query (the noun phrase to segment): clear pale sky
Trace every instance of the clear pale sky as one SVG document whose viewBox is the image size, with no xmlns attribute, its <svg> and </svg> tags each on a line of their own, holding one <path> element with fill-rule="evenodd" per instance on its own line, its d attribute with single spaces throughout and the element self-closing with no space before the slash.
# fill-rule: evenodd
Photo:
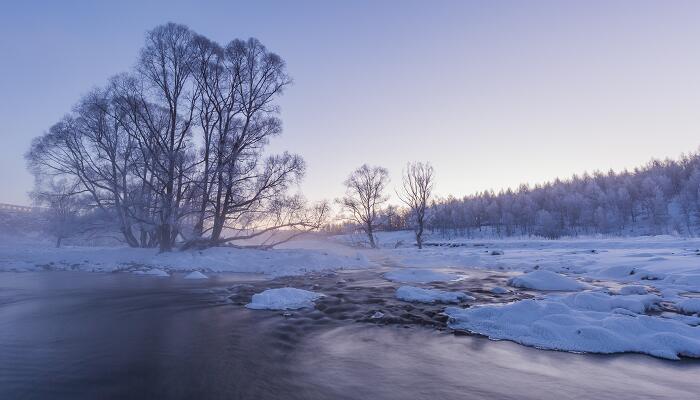
<svg viewBox="0 0 700 400">
<path fill-rule="evenodd" d="M 459 1 L 253 1 L 189 2 L 163 1 L 7 1 L 0 10 L 0 201 L 27 205 L 32 182 L 22 158 L 32 138 L 49 128 L 86 92 L 134 64 L 146 30 L 169 21 L 182 23 L 219 42 L 254 36 L 285 59 L 295 82 L 281 101 L 285 132 L 271 144 L 274 151 L 287 149 L 305 156 L 309 170 L 302 189 L 310 199 L 333 198 L 342 194 L 342 181 L 351 170 L 365 162 L 387 166 L 395 183 L 399 183 L 401 167 L 409 160 L 430 160 L 436 169 L 438 194 L 463 195 L 490 188 L 497 189 L 595 170 L 620 169 L 698 149 L 700 138 L 700 1 Z"/>
</svg>

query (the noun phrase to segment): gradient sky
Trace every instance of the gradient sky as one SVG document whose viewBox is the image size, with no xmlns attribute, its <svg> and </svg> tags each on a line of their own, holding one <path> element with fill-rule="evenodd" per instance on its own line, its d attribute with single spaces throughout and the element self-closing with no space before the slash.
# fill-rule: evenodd
<svg viewBox="0 0 700 400">
<path fill-rule="evenodd" d="M 431 160 L 436 170 L 438 195 L 458 195 L 544 181 L 586 171 L 629 168 L 645 163 L 651 158 L 676 157 L 681 153 L 696 150 L 700 144 L 700 7 L 699 1 L 515 1 L 248 1 L 244 2 L 110 1 L 5 1 L 0 9 L 0 202 L 27 204 L 32 182 L 22 158 L 31 140 L 60 119 L 83 94 L 133 65 L 147 29 L 168 21 L 180 22 L 221 43 L 237 38 L 256 37 L 286 60 L 294 82 L 281 101 L 285 133 L 272 143 L 272 151 L 289 150 L 303 155 L 309 167 L 302 189 L 310 199 L 333 198 L 343 193 L 342 182 L 351 170 L 365 162 L 387 166 L 395 184 L 399 183 L 401 167 L 409 160 Z"/>
</svg>

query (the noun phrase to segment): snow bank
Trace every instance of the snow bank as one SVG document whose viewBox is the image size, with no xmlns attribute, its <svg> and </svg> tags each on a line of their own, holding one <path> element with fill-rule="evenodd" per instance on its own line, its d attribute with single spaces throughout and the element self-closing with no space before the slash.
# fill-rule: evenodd
<svg viewBox="0 0 700 400">
<path fill-rule="evenodd" d="M 401 286 L 396 291 L 396 298 L 403 301 L 427 303 L 457 303 L 463 300 L 474 300 L 476 299 L 461 292 L 451 292 L 432 289 L 426 289 L 410 286 Z"/>
<path fill-rule="evenodd" d="M 511 278 L 507 283 L 511 286 L 538 290 L 561 291 L 577 291 L 586 288 L 587 286 L 573 279 L 551 271 L 537 270 L 523 275 Z"/>
<path fill-rule="evenodd" d="M 196 270 L 217 272 L 262 273 L 273 277 L 295 275 L 318 271 L 342 269 L 368 268 L 376 265 L 357 250 L 329 246 L 329 249 L 305 249 L 297 248 L 265 250 L 221 247 L 203 250 L 177 251 L 159 254 L 156 249 L 147 249 L 120 247 L 67 247 L 57 248 L 48 246 L 20 244 L 16 245 L 0 244 L 0 271 L 29 270 L 74 270 L 108 272 L 132 269 L 138 267 L 166 270 L 171 272 Z"/>
<path fill-rule="evenodd" d="M 700 298 L 688 298 L 677 303 L 679 310 L 685 313 L 690 314 L 700 313 Z"/>
<path fill-rule="evenodd" d="M 450 318 L 450 328 L 486 335 L 492 339 L 504 339 L 539 348 L 579 352 L 606 353 L 636 352 L 669 359 L 677 359 L 681 356 L 700 357 L 700 327 L 694 327 L 675 319 L 636 314 L 630 310 L 644 309 L 650 300 L 642 296 L 612 296 L 595 292 L 593 297 L 586 297 L 581 293 L 562 297 L 552 297 L 539 300 L 524 300 L 504 305 L 494 305 L 475 307 L 467 309 L 451 307 L 444 311 Z"/>
<path fill-rule="evenodd" d="M 199 271 L 193 271 L 188 274 L 184 276 L 184 279 L 195 280 L 204 279 L 208 279 L 208 276 L 207 276 Z"/>
<path fill-rule="evenodd" d="M 261 309 L 276 310 L 287 310 L 314 307 L 314 301 L 324 296 L 323 294 L 317 293 L 295 288 L 280 288 L 276 289 L 269 289 L 253 295 L 251 302 L 246 305 L 247 308 L 261 310 Z"/>
<path fill-rule="evenodd" d="M 384 277 L 389 280 L 398 282 L 417 283 L 446 282 L 457 281 L 465 278 L 462 276 L 430 270 L 418 269 L 401 269 L 386 273 Z"/>
</svg>

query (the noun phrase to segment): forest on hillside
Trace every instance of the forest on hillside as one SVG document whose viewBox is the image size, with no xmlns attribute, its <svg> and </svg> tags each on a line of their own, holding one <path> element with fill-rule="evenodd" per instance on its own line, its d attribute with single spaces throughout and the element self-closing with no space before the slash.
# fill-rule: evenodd
<svg viewBox="0 0 700 400">
<path fill-rule="evenodd" d="M 433 199 L 427 212 L 426 228 L 443 236 L 489 237 L 536 236 L 553 239 L 566 236 L 599 235 L 630 236 L 668 234 L 684 236 L 700 235 L 700 153 L 692 152 L 675 159 L 655 160 L 632 170 L 587 173 L 532 186 L 523 184 L 519 188 L 496 191 L 489 190 L 459 198 L 453 196 Z M 381 229 L 390 230 L 410 229 L 415 225 L 410 210 L 389 205 L 381 211 Z"/>
</svg>

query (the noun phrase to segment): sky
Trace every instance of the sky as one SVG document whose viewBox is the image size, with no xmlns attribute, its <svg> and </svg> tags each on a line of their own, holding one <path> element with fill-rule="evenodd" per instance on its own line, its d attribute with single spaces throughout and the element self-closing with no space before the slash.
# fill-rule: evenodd
<svg viewBox="0 0 700 400">
<path fill-rule="evenodd" d="M 307 174 L 300 189 L 312 200 L 333 199 L 343 194 L 342 180 L 363 162 L 388 168 L 394 185 L 399 186 L 402 169 L 408 161 L 431 161 L 436 171 L 436 194 L 461 196 L 480 191 L 542 182 L 586 171 L 633 168 L 655 158 L 675 157 L 698 149 L 700 138 L 700 2 L 694 1 L 265 1 L 118 1 L 7 1 L 0 7 L 0 203 L 28 204 L 32 181 L 22 158 L 32 140 L 69 112 L 80 96 L 133 66 L 147 30 L 169 21 L 186 24 L 195 31 L 223 44 L 235 38 L 256 37 L 285 60 L 294 83 L 280 100 L 285 133 L 271 142 L 270 152 L 287 150 L 301 154 L 307 162 Z"/>
</svg>

